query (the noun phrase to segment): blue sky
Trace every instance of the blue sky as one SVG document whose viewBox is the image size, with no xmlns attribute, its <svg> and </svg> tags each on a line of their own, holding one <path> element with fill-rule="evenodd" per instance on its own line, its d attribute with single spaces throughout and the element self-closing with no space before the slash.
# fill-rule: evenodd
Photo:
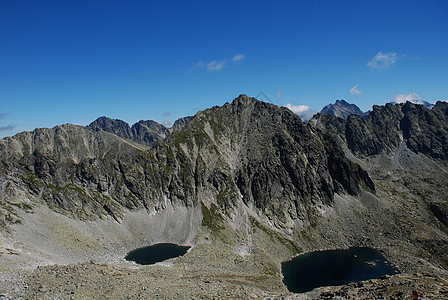
<svg viewBox="0 0 448 300">
<path fill-rule="evenodd" d="M 37 1 L 3 0 L 0 4 L 0 137 L 9 136 L 21 131 L 67 123 L 86 125 L 100 116 L 122 119 L 130 124 L 149 119 L 170 125 L 178 118 L 232 100 L 240 94 L 256 96 L 262 92 L 275 104 L 289 107 L 297 112 L 319 111 L 325 105 L 342 98 L 366 111 L 376 104 L 406 99 L 432 102 L 448 99 L 448 1 L 250 1 L 82 1 Z"/>
</svg>

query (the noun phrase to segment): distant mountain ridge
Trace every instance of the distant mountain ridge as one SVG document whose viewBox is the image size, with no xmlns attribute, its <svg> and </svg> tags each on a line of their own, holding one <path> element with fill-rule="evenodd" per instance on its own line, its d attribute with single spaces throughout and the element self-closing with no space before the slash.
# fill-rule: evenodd
<svg viewBox="0 0 448 300">
<path fill-rule="evenodd" d="M 152 120 L 142 120 L 132 125 L 132 127 L 127 123 L 118 119 L 112 119 L 104 116 L 98 118 L 87 126 L 88 129 L 95 131 L 105 131 L 116 135 L 123 138 L 132 140 L 136 142 L 148 145 L 152 145 L 156 142 L 165 139 L 169 134 L 181 129 L 194 117 L 190 116 L 184 117 L 175 121 L 173 127 L 168 128 Z"/>
<path fill-rule="evenodd" d="M 321 111 L 320 113 L 323 114 L 329 114 L 333 116 L 338 117 L 345 119 L 346 119 L 351 115 L 357 115 L 363 118 L 365 118 L 368 116 L 369 112 L 363 112 L 359 107 L 354 104 L 351 104 L 342 99 L 343 100 L 338 100 L 333 104 L 329 104 L 324 107 Z"/>
</svg>

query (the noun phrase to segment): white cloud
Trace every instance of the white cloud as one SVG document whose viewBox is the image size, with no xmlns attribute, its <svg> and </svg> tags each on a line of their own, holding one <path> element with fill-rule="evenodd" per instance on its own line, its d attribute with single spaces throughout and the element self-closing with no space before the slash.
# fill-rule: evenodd
<svg viewBox="0 0 448 300">
<path fill-rule="evenodd" d="M 213 60 L 209 62 L 200 61 L 194 64 L 192 68 L 191 68 L 189 72 L 191 72 L 196 69 L 200 69 L 204 70 L 208 72 L 219 71 L 225 68 L 229 63 L 233 63 L 240 62 L 245 59 L 245 55 L 241 54 L 237 54 L 232 57 L 233 58 L 228 58 L 220 60 Z"/>
<path fill-rule="evenodd" d="M 163 126 L 168 127 L 169 127 L 171 123 L 169 121 L 165 120 L 163 122 Z"/>
<path fill-rule="evenodd" d="M 380 50 L 367 64 L 367 66 L 372 69 L 377 69 L 382 70 L 386 69 L 396 62 L 397 58 L 397 52 L 383 53 Z"/>
<path fill-rule="evenodd" d="M 411 93 L 407 94 L 399 94 L 395 96 L 395 103 L 405 103 L 408 101 L 417 104 L 425 104 L 421 96 L 416 93 Z"/>
<path fill-rule="evenodd" d="M 288 103 L 285 107 L 289 109 L 294 113 L 298 115 L 302 120 L 302 121 L 307 122 L 311 119 L 316 112 L 317 111 L 312 110 L 308 105 L 293 105 L 290 103 Z"/>
<path fill-rule="evenodd" d="M 232 60 L 235 62 L 244 60 L 245 56 L 246 55 L 240 54 L 236 54 L 233 58 Z"/>
<path fill-rule="evenodd" d="M 309 106 L 305 105 L 293 105 L 290 103 L 289 103 L 284 107 L 286 107 L 296 114 L 300 114 L 305 112 L 309 110 L 310 109 Z"/>
<path fill-rule="evenodd" d="M 350 89 L 350 94 L 355 95 L 360 95 L 363 93 L 359 90 L 358 89 L 358 85 L 355 85 L 354 87 Z"/>
</svg>

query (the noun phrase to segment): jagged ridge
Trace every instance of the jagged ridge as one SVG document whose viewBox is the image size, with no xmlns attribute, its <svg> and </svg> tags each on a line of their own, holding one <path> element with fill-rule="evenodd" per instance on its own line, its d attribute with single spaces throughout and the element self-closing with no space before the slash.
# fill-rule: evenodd
<svg viewBox="0 0 448 300">
<path fill-rule="evenodd" d="M 349 149 L 354 153 L 362 157 L 384 153 L 394 153 L 403 140 L 406 143 L 407 147 L 416 153 L 422 153 L 432 158 L 446 160 L 448 157 L 448 125 L 447 121 L 448 117 L 448 103 L 444 102 L 437 102 L 434 108 L 431 110 L 420 105 L 407 102 L 403 104 L 387 104 L 384 106 L 374 106 L 373 110 L 365 120 L 358 116 L 354 115 L 349 116 L 346 121 L 338 120 L 334 117 L 327 115 L 317 115 L 309 122 L 315 127 L 337 136 L 346 143 Z"/>
</svg>

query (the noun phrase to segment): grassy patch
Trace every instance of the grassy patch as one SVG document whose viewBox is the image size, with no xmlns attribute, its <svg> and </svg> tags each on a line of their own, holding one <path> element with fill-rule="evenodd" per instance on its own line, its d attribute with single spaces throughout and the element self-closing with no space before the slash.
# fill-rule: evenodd
<svg viewBox="0 0 448 300">
<path fill-rule="evenodd" d="M 27 182 L 31 184 L 37 184 L 41 182 L 41 181 L 37 175 L 33 172 L 30 171 L 26 176 L 22 176 L 22 179 Z"/>
</svg>

